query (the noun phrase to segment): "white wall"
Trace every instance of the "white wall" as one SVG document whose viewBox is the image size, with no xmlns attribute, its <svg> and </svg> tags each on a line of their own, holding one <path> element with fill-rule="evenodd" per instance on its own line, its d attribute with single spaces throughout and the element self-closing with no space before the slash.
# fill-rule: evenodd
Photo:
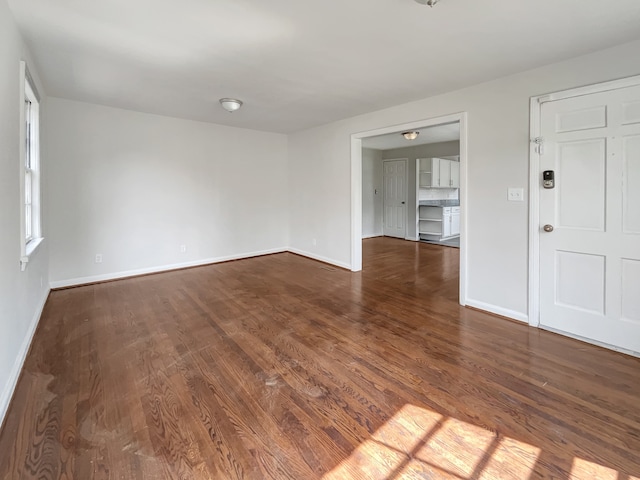
<svg viewBox="0 0 640 480">
<path fill-rule="evenodd" d="M 42 109 L 46 109 L 43 89 L 37 80 L 35 65 L 29 60 L 27 52 L 5 1 L 0 0 L 0 231 L 0 423 L 2 423 L 32 335 L 48 292 L 48 230 L 43 229 L 45 240 L 32 256 L 25 272 L 20 271 L 21 238 L 20 219 L 20 169 L 22 162 L 19 154 L 20 134 L 20 60 L 26 60 L 42 99 Z M 41 160 L 45 176 L 48 158 L 43 153 Z"/>
<path fill-rule="evenodd" d="M 52 287 L 250 255 L 286 249 L 288 243 L 287 184 L 287 141 L 286 136 L 146 114 L 50 97 L 46 115 L 49 126 L 44 145 L 53 168 L 49 177 L 51 272 Z M 95 254 L 103 254 L 103 263 L 95 263 Z M 187 245 L 187 253 L 180 253 L 180 245 Z"/>
<path fill-rule="evenodd" d="M 417 239 L 417 224 L 416 217 L 417 211 L 414 207 L 417 201 L 416 196 L 418 193 L 416 189 L 416 159 L 421 158 L 443 157 L 460 155 L 460 141 L 450 141 L 386 150 L 382 151 L 382 158 L 387 159 L 408 158 L 408 199 L 407 222 L 407 239 Z M 449 198 L 453 195 L 457 194 L 457 189 L 432 189 L 435 195 L 430 198 L 436 199 L 440 197 L 445 198 Z"/>
<path fill-rule="evenodd" d="M 382 151 L 374 149 L 362 148 L 362 234 L 363 238 L 383 235 L 382 214 L 383 203 L 382 188 L 383 179 L 382 156 Z"/>
<path fill-rule="evenodd" d="M 291 135 L 289 141 L 289 156 L 297 160 L 290 165 L 291 208 L 290 241 L 292 246 L 330 260 L 339 265 L 351 266 L 350 229 L 351 182 L 350 175 L 351 134 L 467 111 L 469 132 L 467 237 L 468 245 L 468 280 L 467 297 L 470 304 L 526 321 L 527 299 L 528 202 L 507 202 L 507 187 L 528 187 L 529 119 L 529 100 L 531 96 L 632 75 L 640 74 L 640 41 L 624 45 L 454 92 L 340 121 Z M 317 237 L 317 245 L 312 245 L 311 238 Z"/>
</svg>

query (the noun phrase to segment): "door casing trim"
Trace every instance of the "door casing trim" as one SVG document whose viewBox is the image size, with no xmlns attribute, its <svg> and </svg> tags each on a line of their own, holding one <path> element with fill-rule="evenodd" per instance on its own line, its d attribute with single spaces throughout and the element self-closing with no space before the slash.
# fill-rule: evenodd
<svg viewBox="0 0 640 480">
<path fill-rule="evenodd" d="M 640 85 L 640 75 L 569 89 L 548 94 L 531 97 L 530 102 L 530 138 L 529 161 L 529 243 L 528 248 L 529 256 L 528 312 L 529 326 L 540 327 L 540 253 L 539 249 L 540 237 L 539 204 L 540 174 L 540 155 L 533 140 L 540 136 L 541 126 L 541 109 L 543 103 L 599 93 Z"/>
</svg>

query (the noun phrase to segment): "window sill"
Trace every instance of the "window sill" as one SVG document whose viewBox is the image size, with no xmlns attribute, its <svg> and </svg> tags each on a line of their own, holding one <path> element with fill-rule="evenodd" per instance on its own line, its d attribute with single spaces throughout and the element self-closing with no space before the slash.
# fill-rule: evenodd
<svg viewBox="0 0 640 480">
<path fill-rule="evenodd" d="M 21 271 L 25 271 L 28 263 L 31 257 L 37 250 L 40 245 L 45 238 L 42 237 L 31 240 L 25 247 L 25 252 L 23 256 L 21 256 L 20 261 Z"/>
</svg>

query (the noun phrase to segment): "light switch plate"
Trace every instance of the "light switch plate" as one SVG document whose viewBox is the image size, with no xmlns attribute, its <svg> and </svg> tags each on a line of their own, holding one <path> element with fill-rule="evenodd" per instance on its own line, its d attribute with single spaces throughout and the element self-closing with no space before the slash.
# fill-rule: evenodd
<svg viewBox="0 0 640 480">
<path fill-rule="evenodd" d="M 517 201 L 519 202 L 524 201 L 524 189 L 522 188 L 510 187 L 508 189 L 508 201 Z"/>
</svg>

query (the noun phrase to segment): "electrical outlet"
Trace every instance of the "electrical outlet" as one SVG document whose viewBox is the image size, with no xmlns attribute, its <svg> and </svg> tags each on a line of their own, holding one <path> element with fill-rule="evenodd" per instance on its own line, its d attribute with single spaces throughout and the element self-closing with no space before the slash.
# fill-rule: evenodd
<svg viewBox="0 0 640 480">
<path fill-rule="evenodd" d="M 181 245 L 180 246 L 180 252 L 182 253 L 186 253 L 187 251 L 187 246 L 183 244 Z"/>
<path fill-rule="evenodd" d="M 524 190 L 523 188 L 519 188 L 509 187 L 508 190 L 508 201 L 516 201 L 520 202 L 524 201 Z"/>
<path fill-rule="evenodd" d="M 103 259 L 103 255 L 101 254 L 96 254 L 95 257 L 95 263 L 97 264 L 102 263 Z"/>
</svg>

